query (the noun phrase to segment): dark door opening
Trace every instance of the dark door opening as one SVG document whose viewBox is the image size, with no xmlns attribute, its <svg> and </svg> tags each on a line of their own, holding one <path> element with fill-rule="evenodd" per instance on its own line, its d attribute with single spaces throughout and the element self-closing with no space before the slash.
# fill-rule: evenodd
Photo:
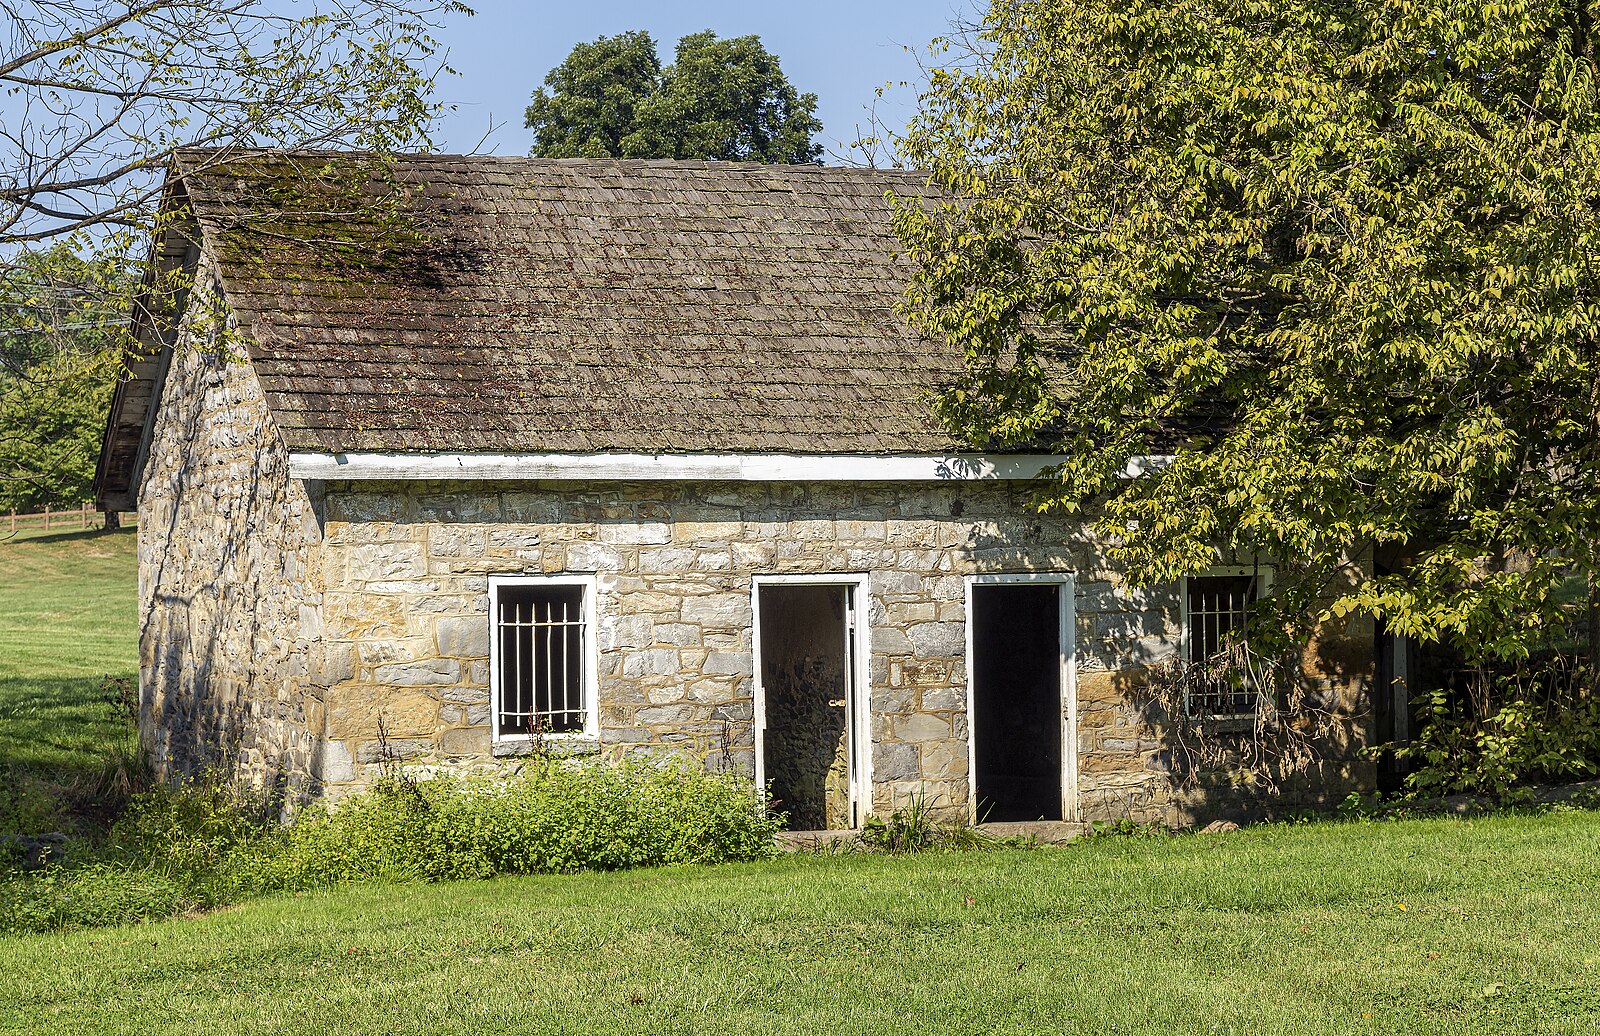
<svg viewBox="0 0 1600 1036">
<path fill-rule="evenodd" d="M 1383 746 L 1377 760 L 1378 790 L 1387 794 L 1400 791 L 1410 767 L 1397 757 L 1394 748 L 1407 745 L 1410 739 L 1412 696 L 1410 689 L 1412 674 L 1416 669 L 1416 649 L 1410 638 L 1392 633 L 1380 622 L 1374 640 L 1375 659 L 1373 693 L 1375 743 Z"/>
<path fill-rule="evenodd" d="M 1060 584 L 1012 584 L 979 584 L 972 587 L 972 730 L 975 758 L 975 793 L 978 821 L 1062 820 L 1063 715 L 1060 612 Z"/>
<path fill-rule="evenodd" d="M 790 830 L 843 830 L 855 827 L 853 783 L 855 750 L 851 733 L 853 708 L 852 679 L 854 656 L 851 611 L 853 587 L 846 585 L 806 585 L 768 584 L 758 590 L 761 680 L 765 711 L 763 771 L 778 808 L 787 813 Z"/>
</svg>

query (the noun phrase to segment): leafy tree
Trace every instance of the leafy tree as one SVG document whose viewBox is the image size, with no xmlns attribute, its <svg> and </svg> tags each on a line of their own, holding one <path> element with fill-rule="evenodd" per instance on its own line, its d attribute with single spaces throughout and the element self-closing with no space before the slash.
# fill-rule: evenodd
<svg viewBox="0 0 1600 1036">
<path fill-rule="evenodd" d="M 155 226 L 165 171 L 179 148 L 208 148 L 217 161 L 242 148 L 365 148 L 381 157 L 404 148 L 428 146 L 428 128 L 439 107 L 427 99 L 435 77 L 443 71 L 429 33 L 448 15 L 471 12 L 456 0 L 311 0 L 297 10 L 266 0 L 27 0 L 0 5 L 0 280 L 0 489 L 36 502 L 73 502 L 85 495 L 84 456 L 92 471 L 112 360 L 128 327 L 129 285 L 137 284 Z M 150 283 L 151 298 L 169 296 L 181 283 Z M 85 350 L 85 329 L 97 344 Z"/>
<path fill-rule="evenodd" d="M 525 113 L 525 125 L 535 130 L 536 142 L 532 152 L 535 156 L 554 158 L 598 158 L 622 156 L 624 139 L 636 130 L 639 106 L 660 89 L 662 70 L 653 39 L 646 33 L 638 30 L 577 45 L 561 65 L 551 70 L 544 80 L 551 92 L 537 88 Z"/>
<path fill-rule="evenodd" d="M 1041 506 L 1089 513 L 1137 582 L 1163 581 L 1215 564 L 1219 549 L 1279 564 L 1275 594 L 1257 626 L 1301 639 L 1315 621 L 1366 613 L 1417 639 L 1450 642 L 1472 660 L 1518 657 L 1573 617 L 1556 590 L 1570 572 L 1596 579 L 1600 536 L 1600 115 L 1592 3 L 1564 0 L 1488 6 L 1456 0 L 1400 0 L 1383 6 L 1319 0 L 1134 0 L 1113 6 L 1076 0 L 995 0 L 962 60 L 934 73 L 902 150 L 950 195 L 930 211 L 905 205 L 896 220 L 918 272 L 907 309 L 918 327 L 962 346 L 968 365 L 936 404 L 947 424 L 977 446 L 1056 442 L 1064 460 Z M 1128 478 L 1130 460 L 1170 455 L 1160 473 Z"/>
<path fill-rule="evenodd" d="M 56 355 L 14 377 L 0 379 L 0 511 L 36 512 L 47 506 L 73 505 L 90 499 L 106 413 L 118 369 L 114 355 L 102 353 Z"/>
<path fill-rule="evenodd" d="M 645 32 L 631 32 L 576 46 L 563 64 L 552 70 L 526 110 L 525 125 L 535 131 L 535 157 L 607 157 L 697 159 L 790 163 L 817 162 L 823 150 L 811 138 L 822 126 L 815 116 L 816 95 L 798 93 L 756 35 L 720 40 L 710 30 L 684 37 L 677 43 L 675 64 L 662 68 L 652 38 Z"/>
<path fill-rule="evenodd" d="M 129 296 L 127 275 L 112 261 L 83 259 L 63 243 L 44 251 L 20 251 L 0 276 L 0 510 L 36 511 L 47 505 L 69 505 L 89 499 L 111 390 L 116 377 Z"/>
<path fill-rule="evenodd" d="M 179 147 L 364 147 L 387 150 L 427 143 L 427 127 L 437 108 L 426 100 L 439 64 L 429 62 L 436 45 L 428 33 L 444 15 L 471 12 L 455 0 L 318 0 L 298 14 L 264 0 L 28 0 L 6 6 L 0 34 L 0 87 L 6 91 L 5 133 L 0 134 L 0 246 L 62 238 L 76 231 L 97 230 L 94 241 L 144 241 L 147 219 L 172 152 Z M 115 237 L 115 228 L 131 228 L 135 233 Z"/>
</svg>

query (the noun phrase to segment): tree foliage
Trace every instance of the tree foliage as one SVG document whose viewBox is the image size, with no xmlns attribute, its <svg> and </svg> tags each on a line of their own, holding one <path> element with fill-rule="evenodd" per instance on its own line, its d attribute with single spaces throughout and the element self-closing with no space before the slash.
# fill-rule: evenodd
<svg viewBox="0 0 1600 1036">
<path fill-rule="evenodd" d="M 126 272 L 112 260 L 86 261 L 62 243 L 49 250 L 20 252 L 0 275 L 0 510 L 36 511 L 48 505 L 71 505 L 89 499 L 111 389 L 116 377 L 129 296 Z"/>
<path fill-rule="evenodd" d="M 709 30 L 683 37 L 677 44 L 675 64 L 662 67 L 652 38 L 645 32 L 629 32 L 577 45 L 562 64 L 550 72 L 526 109 L 525 125 L 536 133 L 532 155 L 553 158 L 587 157 L 659 158 L 796 163 L 817 161 L 822 149 L 811 137 L 822 128 L 815 116 L 816 94 L 797 92 L 782 71 L 779 62 L 754 35 L 722 40 Z"/>
<path fill-rule="evenodd" d="M 1090 512 L 1136 581 L 1159 582 L 1215 564 L 1219 549 L 1280 566 L 1267 628 L 1301 634 L 1318 618 L 1365 612 L 1418 639 L 1448 641 L 1472 658 L 1515 657 L 1570 617 L 1555 590 L 1565 575 L 1597 572 L 1600 237 L 1600 138 L 1592 5 L 1585 0 L 1406 0 L 1380 5 L 1314 0 L 1136 0 L 1112 6 L 1072 0 L 997 0 L 951 66 L 935 72 L 902 151 L 951 195 L 933 211 L 904 207 L 897 221 L 918 272 L 907 310 L 920 328 L 964 347 L 968 366 L 936 404 L 947 424 L 980 447 L 1053 441 L 1064 460 L 1042 506 Z M 1128 478 L 1133 457 L 1171 456 L 1160 473 Z"/>
<path fill-rule="evenodd" d="M 24 0 L 0 5 L 0 433 L 0 497 L 25 506 L 76 502 L 87 495 L 114 366 L 127 339 L 132 287 L 138 283 L 153 238 L 166 170 L 178 148 L 206 148 L 217 162 L 244 148 L 362 148 L 381 155 L 429 144 L 428 129 L 438 109 L 428 98 L 434 79 L 443 69 L 430 33 L 446 15 L 471 13 L 455 0 L 313 0 L 293 7 L 264 0 Z M 172 295 L 182 284 L 150 283 L 150 298 Z"/>
<path fill-rule="evenodd" d="M 453 0 L 363 0 L 309 3 L 300 13 L 262 0 L 26 0 L 6 6 L 0 34 L 0 86 L 6 90 L 0 148 L 0 245 L 56 239 L 80 230 L 99 229 L 95 241 L 105 242 L 108 228 L 134 228 L 139 241 L 171 153 L 178 147 L 362 147 L 387 150 L 427 143 L 427 127 L 437 109 L 426 99 L 438 70 L 430 30 L 447 14 L 468 11 Z"/>
</svg>

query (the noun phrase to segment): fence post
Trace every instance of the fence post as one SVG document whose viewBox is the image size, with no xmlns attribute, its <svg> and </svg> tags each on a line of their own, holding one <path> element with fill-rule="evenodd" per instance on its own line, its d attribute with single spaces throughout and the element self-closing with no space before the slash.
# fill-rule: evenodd
<svg viewBox="0 0 1600 1036">
<path fill-rule="evenodd" d="M 10 508 L 10 532 L 14 534 L 16 532 L 17 524 L 17 513 L 15 507 Z"/>
<path fill-rule="evenodd" d="M 80 529 L 88 529 L 88 505 L 85 501 L 80 508 Z"/>
<path fill-rule="evenodd" d="M 46 505 L 43 513 L 44 515 L 44 528 L 47 532 L 50 528 L 51 510 L 49 505 Z"/>
</svg>

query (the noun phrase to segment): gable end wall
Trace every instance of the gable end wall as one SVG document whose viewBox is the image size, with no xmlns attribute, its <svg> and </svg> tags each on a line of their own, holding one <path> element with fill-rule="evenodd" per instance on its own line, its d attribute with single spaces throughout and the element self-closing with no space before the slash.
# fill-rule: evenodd
<svg viewBox="0 0 1600 1036">
<path fill-rule="evenodd" d="M 312 793 L 322 701 L 311 680 L 321 597 L 314 578 L 321 535 L 307 485 L 289 476 L 286 449 L 270 417 L 256 373 L 248 361 L 227 354 L 241 343 L 215 331 L 213 275 L 203 262 L 158 407 L 138 507 L 141 741 L 159 777 L 177 781 L 215 768 L 292 803 Z"/>
</svg>

